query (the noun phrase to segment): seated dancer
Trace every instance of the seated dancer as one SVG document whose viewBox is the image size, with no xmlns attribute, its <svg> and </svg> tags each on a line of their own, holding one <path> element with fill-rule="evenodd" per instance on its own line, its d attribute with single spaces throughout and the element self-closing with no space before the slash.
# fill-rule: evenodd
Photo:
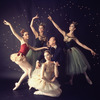
<svg viewBox="0 0 100 100">
<path fill-rule="evenodd" d="M 65 77 L 64 71 L 63 60 L 62 58 L 64 57 L 62 48 L 60 47 L 56 44 L 56 40 L 55 37 L 51 37 L 49 40 L 47 46 L 48 44 L 48 48 L 52 55 L 53 55 L 51 59 L 51 61 L 55 61 L 56 64 L 59 64 L 57 65 L 61 67 L 58 67 L 59 75 L 59 77 L 57 78 L 61 85 L 62 84 L 63 84 L 64 79 L 61 77 Z M 37 59 L 36 64 L 36 68 L 40 68 L 41 64 L 42 64 L 41 61 L 42 60 L 44 59 L 44 54 L 41 54 L 39 58 Z"/>
<path fill-rule="evenodd" d="M 24 29 L 20 31 L 22 32 L 20 32 L 22 36 L 22 37 L 17 34 L 10 23 L 5 20 L 4 19 L 4 24 L 9 26 L 14 36 L 20 41 L 21 45 L 20 49 L 18 53 L 15 53 L 10 56 L 10 59 L 14 62 L 19 65 L 19 66 L 24 72 L 24 73 L 21 77 L 18 82 L 15 83 L 15 87 L 12 89 L 15 90 L 19 87 L 21 83 L 26 77 L 27 76 L 30 78 L 32 67 L 27 61 L 25 55 L 26 57 L 26 55 L 29 50 L 30 49 L 35 50 L 35 51 L 43 49 L 47 49 L 47 47 L 36 48 L 32 47 L 29 45 L 28 46 L 28 41 L 29 37 L 28 32 L 27 33 Z"/>
<path fill-rule="evenodd" d="M 77 74 L 83 73 L 84 74 L 87 81 L 91 86 L 92 82 L 86 72 L 87 69 L 90 69 L 90 66 L 86 58 L 82 52 L 76 47 L 76 43 L 77 44 L 83 48 L 90 51 L 93 56 L 97 55 L 96 54 L 92 49 L 83 44 L 75 37 L 74 32 L 76 29 L 76 22 L 72 22 L 69 27 L 69 33 L 67 33 L 60 28 L 53 20 L 50 15 L 49 17 L 48 15 L 48 18 L 59 32 L 63 35 L 64 39 L 64 41 L 66 44 L 66 74 L 70 75 L 71 77 L 70 81 L 69 82 L 72 86 L 73 82 L 73 77 L 76 73 Z"/>
<path fill-rule="evenodd" d="M 44 95 L 52 97 L 56 97 L 60 96 L 60 95 L 62 91 L 60 88 L 60 85 L 56 79 L 58 76 L 58 64 L 53 61 L 51 61 L 51 58 L 52 56 L 49 50 L 45 50 L 47 51 L 44 51 L 44 57 L 46 61 L 46 62 L 43 63 L 41 67 L 42 68 L 37 69 L 37 68 L 33 71 L 32 76 L 28 81 L 29 89 L 33 88 L 32 87 L 36 89 L 37 91 L 34 92 L 35 95 Z"/>
</svg>

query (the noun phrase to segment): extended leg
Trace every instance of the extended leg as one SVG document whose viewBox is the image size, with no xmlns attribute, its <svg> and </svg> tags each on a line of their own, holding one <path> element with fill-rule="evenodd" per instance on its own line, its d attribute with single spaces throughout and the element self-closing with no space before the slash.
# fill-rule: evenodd
<svg viewBox="0 0 100 100">
<path fill-rule="evenodd" d="M 12 89 L 15 90 L 19 87 L 22 82 L 26 77 L 28 74 L 26 71 L 20 78 L 19 81 L 15 83 L 15 87 Z"/>
<path fill-rule="evenodd" d="M 86 72 L 84 72 L 85 77 L 88 83 L 91 85 L 93 84 Z"/>
</svg>

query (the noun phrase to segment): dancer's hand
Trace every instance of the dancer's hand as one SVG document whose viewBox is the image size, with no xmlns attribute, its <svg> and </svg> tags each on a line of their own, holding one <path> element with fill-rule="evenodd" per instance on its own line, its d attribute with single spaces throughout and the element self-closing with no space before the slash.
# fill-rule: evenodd
<svg viewBox="0 0 100 100">
<path fill-rule="evenodd" d="M 6 25 L 12 25 L 10 23 L 5 20 L 2 22 Z"/>
<path fill-rule="evenodd" d="M 38 13 L 36 16 L 31 19 L 35 20 L 33 19 L 38 19 L 39 18 Z"/>
<path fill-rule="evenodd" d="M 94 56 L 97 54 L 92 50 L 91 49 L 91 54 Z"/>
<path fill-rule="evenodd" d="M 52 17 L 49 15 L 48 14 L 48 18 L 51 22 L 52 21 Z"/>
<path fill-rule="evenodd" d="M 56 78 L 55 77 L 50 81 L 53 82 L 54 82 Z"/>
<path fill-rule="evenodd" d="M 60 66 L 61 65 L 57 62 L 54 62 L 56 66 Z"/>
</svg>

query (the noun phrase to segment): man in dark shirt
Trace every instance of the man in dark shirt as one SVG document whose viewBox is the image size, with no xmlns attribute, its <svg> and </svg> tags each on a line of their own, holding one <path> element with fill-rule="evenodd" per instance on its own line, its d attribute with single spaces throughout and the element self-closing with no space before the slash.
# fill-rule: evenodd
<svg viewBox="0 0 100 100">
<path fill-rule="evenodd" d="M 64 54 L 62 48 L 60 47 L 56 44 L 56 40 L 55 37 L 51 37 L 48 42 L 48 47 L 50 51 L 53 56 L 51 59 L 53 61 L 55 61 L 57 66 L 60 66 L 58 67 L 59 75 L 58 80 L 60 83 L 61 84 L 65 83 L 64 82 L 65 73 L 64 75 L 65 71 L 64 68 L 65 70 L 64 65 Z M 44 54 L 45 53 L 41 54 L 39 58 L 37 59 L 36 64 L 36 68 L 40 68 L 41 66 L 40 62 L 43 58 L 44 60 Z"/>
<path fill-rule="evenodd" d="M 59 66 L 62 62 L 62 53 L 63 51 L 61 47 L 57 46 L 55 37 L 51 37 L 48 42 L 48 47 L 50 51 L 53 56 L 51 59 L 53 61 L 55 61 Z M 41 56 L 37 59 L 36 64 L 36 68 L 39 68 L 40 66 L 40 62 L 43 58 L 44 60 L 44 54 L 40 55 Z"/>
</svg>

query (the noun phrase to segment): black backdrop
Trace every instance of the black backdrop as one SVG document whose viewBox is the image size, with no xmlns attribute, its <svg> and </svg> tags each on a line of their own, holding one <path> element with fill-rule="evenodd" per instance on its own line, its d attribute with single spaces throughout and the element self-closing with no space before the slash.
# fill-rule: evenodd
<svg viewBox="0 0 100 100">
<path fill-rule="evenodd" d="M 57 42 L 60 46 L 64 47 L 63 38 L 61 34 L 56 30 L 52 24 L 47 18 L 48 14 L 52 16 L 53 20 L 64 30 L 67 32 L 68 32 L 68 28 L 70 23 L 73 21 L 74 21 L 78 22 L 78 26 L 76 31 L 75 34 L 81 42 L 85 44 L 91 48 L 99 54 L 100 46 L 99 41 L 100 43 L 100 29 L 99 31 L 100 25 L 100 13 L 99 0 L 92 1 L 90 0 L 0 0 L 0 78 L 14 78 L 19 77 L 22 72 L 20 68 L 14 63 L 11 62 L 9 58 L 10 54 L 17 52 L 18 52 L 20 46 L 20 42 L 13 36 L 9 28 L 9 27 L 4 25 L 3 22 L 4 19 L 10 22 L 13 26 L 17 33 L 19 34 L 19 32 L 22 28 L 26 29 L 29 33 L 30 37 L 29 44 L 34 46 L 34 36 L 29 26 L 32 18 L 34 16 L 37 14 L 39 15 L 39 19 L 36 19 L 34 25 L 34 26 L 38 32 L 38 26 L 40 22 L 41 22 L 45 23 L 46 27 L 45 31 L 45 35 L 49 38 L 52 36 L 55 36 L 57 40 Z M 98 54 L 96 57 L 93 57 L 90 52 L 83 49 L 79 47 L 86 56 L 91 66 L 91 68 L 90 75 L 93 81 L 99 84 L 99 69 L 100 65 L 99 62 L 100 58 Z"/>
</svg>

